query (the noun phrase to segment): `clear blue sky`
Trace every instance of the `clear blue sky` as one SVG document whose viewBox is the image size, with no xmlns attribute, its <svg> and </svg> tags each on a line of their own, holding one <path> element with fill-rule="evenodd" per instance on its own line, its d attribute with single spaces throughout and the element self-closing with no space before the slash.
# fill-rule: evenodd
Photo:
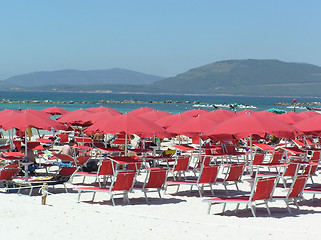
<svg viewBox="0 0 321 240">
<path fill-rule="evenodd" d="M 173 76 L 193 68 L 217 61 L 231 59 L 276 59 L 292 62 L 305 62 L 321 66 L 321 1 L 314 0 L 203 0 L 93 0 L 0 0 L 0 27 L 1 31 L 0 48 L 0 80 L 14 75 L 36 71 L 71 69 L 87 70 L 96 69 L 105 69 L 117 67 L 166 77 Z"/>
</svg>

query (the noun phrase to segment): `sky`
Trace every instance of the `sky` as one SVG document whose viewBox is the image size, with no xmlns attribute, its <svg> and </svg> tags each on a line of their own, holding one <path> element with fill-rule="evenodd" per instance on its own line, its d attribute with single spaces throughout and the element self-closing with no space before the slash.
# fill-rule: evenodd
<svg viewBox="0 0 321 240">
<path fill-rule="evenodd" d="M 218 61 L 233 59 L 277 59 L 289 62 L 302 62 L 321 66 L 321 1 L 315 0 L 182 0 L 59 0 L 52 1 L 47 0 L 0 0 L 0 81 L 15 75 L 39 71 L 49 71 L 65 69 L 90 70 L 116 68 L 122 68 L 164 77 L 171 77 L 197 67 Z"/>
</svg>

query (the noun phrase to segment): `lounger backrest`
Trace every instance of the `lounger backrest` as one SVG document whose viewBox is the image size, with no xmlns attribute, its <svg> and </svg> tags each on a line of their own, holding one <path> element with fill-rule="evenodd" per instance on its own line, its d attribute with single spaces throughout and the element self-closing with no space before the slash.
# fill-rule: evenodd
<svg viewBox="0 0 321 240">
<path fill-rule="evenodd" d="M 57 175 L 66 176 L 70 176 L 78 169 L 75 167 L 62 167 Z"/>
<path fill-rule="evenodd" d="M 252 165 L 261 165 L 263 163 L 265 154 L 261 153 L 256 153 L 253 160 Z"/>
<path fill-rule="evenodd" d="M 283 156 L 283 152 L 275 152 L 273 155 L 272 159 L 270 163 L 275 164 L 281 163 L 279 162 L 281 161 Z"/>
<path fill-rule="evenodd" d="M 320 160 L 320 151 L 314 151 L 312 156 L 310 160 L 311 161 L 315 162 L 319 162 Z"/>
<path fill-rule="evenodd" d="M 244 165 L 242 164 L 231 164 L 230 166 L 228 175 L 226 179 L 224 180 L 227 181 L 239 181 L 241 178 L 243 173 Z"/>
<path fill-rule="evenodd" d="M 114 164 L 112 160 L 110 159 L 103 159 L 100 165 L 98 170 L 98 174 L 99 176 L 108 175 L 114 175 Z"/>
<path fill-rule="evenodd" d="M 118 172 L 116 178 L 116 180 L 113 185 L 112 188 L 113 191 L 129 191 L 133 185 L 134 180 L 135 176 L 135 172 Z"/>
<path fill-rule="evenodd" d="M 198 183 L 211 183 L 215 182 L 217 177 L 218 171 L 218 165 L 213 165 L 211 166 L 206 166 L 202 167 L 199 179 L 198 178 Z"/>
<path fill-rule="evenodd" d="M 237 152 L 234 145 L 226 145 L 225 148 L 227 154 L 232 154 Z"/>
<path fill-rule="evenodd" d="M 146 188 L 161 188 L 164 184 L 166 180 L 167 174 L 167 169 L 161 168 L 151 168 L 149 173 L 149 177 L 148 182 L 145 187 Z"/>
<path fill-rule="evenodd" d="M 78 156 L 76 159 L 76 164 L 79 165 L 83 165 L 89 160 L 90 156 Z"/>
<path fill-rule="evenodd" d="M 305 176 L 298 176 L 292 184 L 289 191 L 288 198 L 297 198 L 301 194 L 304 189 L 307 179 L 307 175 L 303 175 Z"/>
<path fill-rule="evenodd" d="M 188 169 L 189 165 L 189 163 L 190 157 L 178 157 L 176 160 L 175 165 L 173 169 L 173 171 L 184 171 Z"/>
<path fill-rule="evenodd" d="M 299 168 L 299 164 L 294 163 L 290 163 L 290 165 L 289 163 L 283 175 L 284 176 L 295 176 Z"/>
<path fill-rule="evenodd" d="M 65 143 L 69 142 L 68 134 L 59 134 L 58 136 L 60 139 L 60 143 Z"/>
<path fill-rule="evenodd" d="M 303 175 L 312 175 L 316 173 L 314 172 L 316 172 L 318 168 L 318 164 L 314 162 L 309 162 L 308 167 L 307 165 L 302 174 Z"/>
<path fill-rule="evenodd" d="M 19 172 L 19 168 L 2 168 L 0 171 L 0 180 L 12 180 L 18 173 Z"/>
<path fill-rule="evenodd" d="M 268 178 L 261 178 L 257 180 L 255 191 L 252 198 L 251 197 L 251 201 L 262 200 L 269 199 L 271 196 L 273 191 L 276 178 L 277 177 L 270 177 Z"/>
</svg>

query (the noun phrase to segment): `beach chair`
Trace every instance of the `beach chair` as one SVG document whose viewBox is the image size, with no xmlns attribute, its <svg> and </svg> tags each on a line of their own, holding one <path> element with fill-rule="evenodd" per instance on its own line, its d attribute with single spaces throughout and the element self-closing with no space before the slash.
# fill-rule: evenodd
<svg viewBox="0 0 321 240">
<path fill-rule="evenodd" d="M 107 180 L 107 178 L 113 176 L 115 172 L 115 167 L 114 162 L 110 159 L 104 159 L 99 162 L 97 172 L 88 172 L 80 171 L 75 173 L 74 177 L 78 176 L 82 176 L 83 178 L 82 184 L 83 182 L 84 184 L 86 176 L 87 177 L 93 177 L 95 178 L 94 182 L 98 182 L 99 187 L 102 187 L 101 182 L 101 177 L 103 177 L 103 183 L 105 184 Z"/>
<path fill-rule="evenodd" d="M 11 182 L 18 173 L 19 173 L 20 169 L 18 164 L 10 164 L 6 166 L 5 166 L 0 169 L 0 183 L 4 186 L 4 190 L 7 191 L 11 188 L 8 187 L 12 187 L 10 185 Z"/>
<path fill-rule="evenodd" d="M 241 179 L 242 178 L 245 165 L 243 164 L 229 164 L 227 165 L 222 165 L 223 171 L 222 171 L 225 175 L 225 178 L 217 178 L 216 181 L 217 184 L 223 184 L 225 188 L 226 193 L 228 193 L 227 188 L 227 186 L 234 183 L 238 192 L 239 190 L 237 183 L 242 182 Z M 227 171 L 224 173 L 224 168 L 227 168 Z"/>
<path fill-rule="evenodd" d="M 290 187 L 286 196 L 274 196 L 272 197 L 272 201 L 275 201 L 280 200 L 285 201 L 287 208 L 290 214 L 292 213 L 290 208 L 289 205 L 292 202 L 297 208 L 299 212 L 300 209 L 298 203 L 298 202 L 302 197 L 302 193 L 305 187 L 308 177 L 308 175 L 303 175 L 299 176 L 296 176 Z"/>
<path fill-rule="evenodd" d="M 202 197 L 202 193 L 205 186 L 207 184 L 210 188 L 212 195 L 214 195 L 213 188 L 212 190 L 212 186 L 216 181 L 217 177 L 219 168 L 219 165 L 212 165 L 210 166 L 202 166 L 201 170 L 197 179 L 187 179 L 180 181 L 175 181 L 177 180 L 171 181 L 166 181 L 165 186 L 165 191 L 167 191 L 167 187 L 170 186 L 177 186 L 177 189 L 176 194 L 179 190 L 180 186 L 184 185 L 189 186 L 190 186 L 190 193 L 192 190 L 193 186 L 196 186 L 198 190 L 200 197 Z"/>
<path fill-rule="evenodd" d="M 189 170 L 190 157 L 189 156 L 185 156 L 183 157 L 177 157 L 175 160 L 173 167 L 169 169 L 169 173 L 171 173 L 174 179 L 175 180 L 176 180 L 176 176 L 181 176 L 182 173 L 185 179 L 186 177 L 185 173 Z"/>
<path fill-rule="evenodd" d="M 132 171 L 118 171 L 116 175 L 115 175 L 111 184 L 111 185 L 104 188 L 92 186 L 85 186 L 77 187 L 74 189 L 78 191 L 78 202 L 80 202 L 81 193 L 86 192 L 92 192 L 93 194 L 92 201 L 94 201 L 95 196 L 97 192 L 106 193 L 108 193 L 112 202 L 113 206 L 115 206 L 114 197 L 116 195 L 122 195 L 123 197 L 123 201 L 127 200 L 127 203 L 130 204 L 129 197 L 128 199 L 128 194 L 131 190 L 134 184 L 135 179 L 135 175 L 136 173 Z"/>
<path fill-rule="evenodd" d="M 68 143 L 69 143 L 69 134 L 58 134 L 57 136 L 57 140 L 56 141 L 60 144 L 58 145 L 62 145 Z"/>
<path fill-rule="evenodd" d="M 145 198 L 147 203 L 148 203 L 147 192 L 151 192 L 153 188 L 154 190 L 155 188 L 158 193 L 160 198 L 161 198 L 161 195 L 160 190 L 164 188 L 163 187 L 166 181 L 167 175 L 168 170 L 164 168 L 151 168 L 147 170 L 147 172 L 144 183 L 142 184 L 136 183 L 133 188 L 133 190 L 140 190 L 144 192 Z"/>
<path fill-rule="evenodd" d="M 240 204 L 245 204 L 246 208 L 250 207 L 253 216 L 256 217 L 256 213 L 255 210 L 256 206 L 261 204 L 265 204 L 268 214 L 271 215 L 271 213 L 268 204 L 272 195 L 276 182 L 277 177 L 259 177 L 256 175 L 252 189 L 250 195 L 246 196 L 225 197 L 217 198 L 203 199 L 204 202 L 208 203 L 208 214 L 210 214 L 211 206 L 215 204 L 223 204 L 223 213 L 225 210 L 227 203 L 232 203 L 237 204 L 235 212 L 237 212 Z"/>
<path fill-rule="evenodd" d="M 67 194 L 68 192 L 67 185 L 65 184 L 69 183 L 77 169 L 77 167 L 61 167 L 57 173 L 53 175 L 34 177 L 29 177 L 26 182 L 24 178 L 22 178 L 14 179 L 14 184 L 18 190 L 18 194 L 22 189 L 30 189 L 29 195 L 31 196 L 32 192 L 34 188 L 39 188 L 46 184 L 53 187 L 54 191 L 55 190 L 55 186 L 62 183 Z"/>
</svg>

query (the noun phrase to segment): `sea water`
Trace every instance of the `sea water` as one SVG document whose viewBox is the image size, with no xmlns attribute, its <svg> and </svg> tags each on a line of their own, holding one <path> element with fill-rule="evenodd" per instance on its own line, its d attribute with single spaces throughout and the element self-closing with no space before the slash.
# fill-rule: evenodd
<svg viewBox="0 0 321 240">
<path fill-rule="evenodd" d="M 42 103 L 0 103 L 0 110 L 9 109 L 26 109 L 28 108 L 41 110 L 42 109 L 54 106 L 60 107 L 70 111 L 82 108 L 84 109 L 94 107 L 103 106 L 113 108 L 123 113 L 125 113 L 141 107 L 149 107 L 157 110 L 170 112 L 174 114 L 193 109 L 194 103 L 199 103 L 202 105 L 214 105 L 218 106 L 222 105 L 225 107 L 217 107 L 220 108 L 228 109 L 227 105 L 234 105 L 235 103 L 239 106 L 245 106 L 247 105 L 257 107 L 253 109 L 247 108 L 256 111 L 266 110 L 270 108 L 278 108 L 287 111 L 294 111 L 285 105 L 275 105 L 280 102 L 292 104 L 293 98 L 283 97 L 255 97 L 233 96 L 206 96 L 192 95 L 138 94 L 125 94 L 103 93 L 88 93 L 66 92 L 41 92 L 25 91 L 21 92 L 15 91 L 0 91 L 0 99 L 15 101 L 33 100 L 40 101 L 48 100 L 57 102 L 61 101 L 86 102 L 94 102 L 92 103 L 80 104 L 76 103 L 72 104 Z M 314 102 L 320 102 L 321 98 L 297 98 L 297 103 Z M 142 101 L 140 103 L 123 103 L 124 100 Z M 117 103 L 100 103 L 101 99 L 103 101 L 117 101 Z M 208 107 L 203 109 L 214 110 L 215 108 Z M 245 109 L 240 107 L 237 110 L 238 112 Z M 303 109 L 297 109 L 297 111 L 303 111 Z M 166 101 L 171 102 L 172 103 L 163 103 Z M 317 105 L 313 107 L 321 107 Z M 153 103 L 153 101 L 157 102 L 159 103 Z"/>
</svg>

